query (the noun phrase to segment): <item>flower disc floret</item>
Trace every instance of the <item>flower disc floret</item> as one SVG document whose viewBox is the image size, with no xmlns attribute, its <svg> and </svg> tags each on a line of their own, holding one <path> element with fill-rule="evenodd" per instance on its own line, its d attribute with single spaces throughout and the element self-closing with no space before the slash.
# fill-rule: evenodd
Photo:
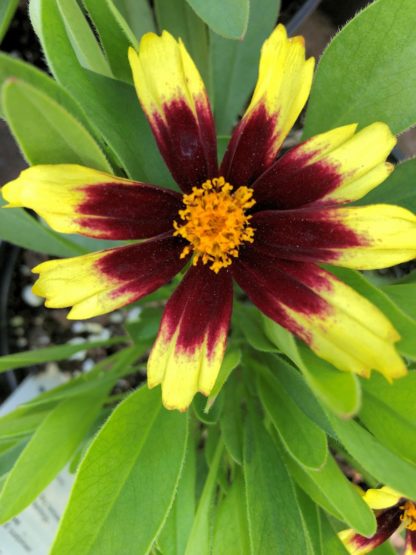
<svg viewBox="0 0 416 555">
<path fill-rule="evenodd" d="M 204 265 L 210 263 L 210 269 L 217 273 L 223 268 L 228 267 L 232 262 L 232 257 L 238 257 L 240 245 L 244 242 L 252 243 L 255 229 L 248 224 L 252 216 L 246 213 L 255 203 L 253 196 L 253 190 L 245 186 L 241 186 L 233 193 L 233 187 L 222 177 L 205 181 L 200 188 L 193 187 L 192 193 L 183 196 L 184 209 L 179 211 L 179 216 L 183 222 L 174 221 L 174 235 L 182 237 L 191 243 L 182 250 L 181 259 L 193 252 L 193 265 L 196 265 L 200 259 Z"/>
<path fill-rule="evenodd" d="M 409 530 L 416 531 L 416 504 L 411 501 L 407 500 L 402 508 L 404 511 L 402 516 L 401 514 L 401 519 L 404 523 L 405 527 Z"/>
</svg>

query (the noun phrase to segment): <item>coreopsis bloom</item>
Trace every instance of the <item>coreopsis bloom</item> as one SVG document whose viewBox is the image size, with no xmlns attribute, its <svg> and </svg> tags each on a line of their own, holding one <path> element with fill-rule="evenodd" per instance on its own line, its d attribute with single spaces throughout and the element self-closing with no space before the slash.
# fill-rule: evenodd
<svg viewBox="0 0 416 555">
<path fill-rule="evenodd" d="M 186 275 L 166 305 L 159 332 L 148 362 L 148 387 L 162 384 L 162 400 L 167 408 L 186 409 L 197 390 L 208 396 L 217 378 L 225 348 L 233 300 L 233 279 L 259 309 L 307 343 L 318 355 L 344 370 L 367 376 L 373 368 L 391 379 L 402 376 L 407 371 L 394 346 L 400 336 L 377 308 L 318 264 L 327 263 L 351 268 L 372 269 L 386 267 L 409 260 L 416 255 L 416 217 L 408 211 L 392 205 L 345 207 L 381 183 L 394 168 L 385 160 L 396 141 L 386 124 L 376 123 L 358 131 L 355 124 L 343 126 L 311 138 L 278 158 L 279 150 L 305 104 L 311 87 L 314 59 L 306 60 L 303 37 L 288 38 L 284 27 L 279 25 L 262 47 L 257 84 L 249 106 L 234 131 L 220 166 L 217 162 L 216 137 L 210 105 L 202 79 L 181 40 L 177 41 L 168 33 L 144 35 L 137 52 L 130 48 L 129 57 L 138 96 L 162 155 L 182 193 L 75 165 L 34 166 L 4 187 L 3 194 L 10 206 L 24 206 L 35 210 L 54 230 L 113 240 L 139 240 L 132 244 L 74 258 L 44 262 L 33 270 L 40 275 L 33 292 L 45 297 L 47 307 L 72 307 L 68 318 L 83 319 L 105 313 L 142 298 L 166 283 L 186 267 Z"/>
<path fill-rule="evenodd" d="M 365 493 L 364 498 L 368 505 L 377 512 L 377 529 L 375 534 L 370 539 L 360 535 L 351 529 L 342 531 L 338 534 L 351 555 L 365 555 L 389 539 L 394 532 L 402 528 L 406 528 L 406 535 L 404 555 L 416 555 L 416 504 L 389 487 L 383 487 L 379 489 L 370 489 Z"/>
</svg>

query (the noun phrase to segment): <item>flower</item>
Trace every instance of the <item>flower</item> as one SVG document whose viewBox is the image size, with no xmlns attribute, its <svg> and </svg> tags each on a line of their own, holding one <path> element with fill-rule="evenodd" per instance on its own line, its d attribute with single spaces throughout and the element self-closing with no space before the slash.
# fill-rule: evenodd
<svg viewBox="0 0 416 555">
<path fill-rule="evenodd" d="M 386 205 L 346 207 L 382 182 L 394 168 L 385 160 L 396 141 L 386 124 L 377 122 L 357 132 L 356 124 L 340 127 L 311 138 L 278 158 L 279 150 L 305 104 L 311 87 L 314 59 L 306 60 L 303 37 L 288 38 L 284 27 L 279 25 L 262 47 L 257 84 L 249 106 L 234 131 L 220 167 L 217 163 L 216 136 L 209 101 L 200 74 L 182 43 L 164 31 L 160 37 L 150 32 L 142 38 L 138 52 L 130 48 L 129 57 L 138 96 L 162 155 L 182 193 L 74 165 L 40 165 L 28 169 L 2 190 L 10 207 L 23 206 L 35 210 L 54 230 L 113 240 L 135 240 L 140 242 L 74 258 L 48 261 L 33 269 L 40 274 L 33 291 L 46 299 L 46 307 L 72 307 L 68 318 L 90 318 L 138 300 L 166 283 L 189 264 L 186 275 L 166 305 L 159 332 L 148 362 L 148 387 L 161 384 L 164 406 L 185 411 L 197 390 L 208 396 L 216 380 L 225 350 L 233 299 L 233 279 L 261 311 L 305 341 L 315 353 L 341 369 L 366 376 L 375 369 L 390 379 L 405 375 L 406 369 L 393 344 L 400 338 L 386 317 L 376 307 L 318 264 L 325 263 L 360 269 L 383 268 L 408 260 L 416 255 L 416 217 L 401 207 Z"/>
<path fill-rule="evenodd" d="M 353 555 L 365 555 L 383 543 L 397 530 L 402 527 L 406 528 L 405 550 L 404 555 L 416 555 L 416 506 L 415 502 L 408 500 L 403 496 L 394 490 L 386 486 L 379 489 L 370 489 L 364 494 L 363 498 L 371 508 L 377 511 L 377 529 L 375 534 L 370 539 L 360 535 L 351 529 L 340 532 L 339 536 L 348 550 Z"/>
</svg>

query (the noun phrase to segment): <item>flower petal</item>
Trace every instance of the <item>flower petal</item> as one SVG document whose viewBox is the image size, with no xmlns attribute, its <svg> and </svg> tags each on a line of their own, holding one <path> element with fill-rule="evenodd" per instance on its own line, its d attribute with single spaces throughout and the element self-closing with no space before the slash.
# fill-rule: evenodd
<svg viewBox="0 0 416 555">
<path fill-rule="evenodd" d="M 277 210 L 258 212 L 252 217 L 251 224 L 255 230 L 256 247 L 262 252 L 287 259 L 307 261 L 326 262 L 340 266 L 364 270 L 384 268 L 413 259 L 416 255 L 416 216 L 406 209 L 391 205 L 372 205 L 361 207 L 344 207 L 328 209 L 317 209 L 313 208 L 281 211 Z"/>
<path fill-rule="evenodd" d="M 362 197 L 386 179 L 393 170 L 393 166 L 385 161 L 387 157 L 396 143 L 396 139 L 385 123 L 375 123 L 355 133 L 356 125 L 347 125 L 316 136 L 290 150 L 273 164 L 253 185 L 258 207 L 286 209 L 297 208 L 313 202 L 337 204 L 353 201 Z"/>
<path fill-rule="evenodd" d="M 45 306 L 53 308 L 72 307 L 68 319 L 86 319 L 115 310 L 144 296 L 159 288 L 179 272 L 186 262 L 180 256 L 183 246 L 182 242 L 176 238 L 166 236 L 156 238 L 140 243 L 62 260 L 53 260 L 42 263 L 32 270 L 41 275 L 33 287 L 34 293 L 46 298 Z"/>
<path fill-rule="evenodd" d="M 366 299 L 328 272 L 313 264 L 282 260 L 261 254 L 253 248 L 246 248 L 240 255 L 238 261 L 233 264 L 233 273 L 236 280 L 262 312 L 305 341 L 315 353 L 341 370 L 349 371 L 368 377 L 372 370 L 377 370 L 390 379 L 406 375 L 406 367 L 392 344 L 399 339 L 398 334 L 382 313 Z"/>
<path fill-rule="evenodd" d="M 146 34 L 142 37 L 138 53 L 130 47 L 129 58 L 137 93 L 144 111 L 149 121 L 162 155 L 174 178 L 185 192 L 190 192 L 193 186 L 197 186 L 209 178 L 217 176 L 217 162 L 215 128 L 207 94 L 201 76 L 181 40 L 177 41 L 165 30 L 160 37 L 153 33 Z"/>
<path fill-rule="evenodd" d="M 406 530 L 406 539 L 404 555 L 416 555 L 416 531 L 414 530 L 408 530 L 410 529 Z"/>
<path fill-rule="evenodd" d="M 249 185 L 268 168 L 275 158 L 285 138 L 298 117 L 307 100 L 311 87 L 314 65 L 313 57 L 305 62 L 305 50 L 303 37 L 288 38 L 285 28 L 279 24 L 262 46 L 258 79 L 251 101 L 242 119 L 234 131 L 223 161 L 220 173 L 234 186 Z"/>
<path fill-rule="evenodd" d="M 394 507 L 389 509 L 388 509 L 377 516 L 377 531 L 372 537 L 367 538 L 358 534 L 353 530 L 345 530 L 339 533 L 340 538 L 351 555 L 364 555 L 371 552 L 375 548 L 383 543 L 393 534 L 400 524 L 400 517 L 401 511 L 399 507 Z"/>
<path fill-rule="evenodd" d="M 11 207 L 25 207 L 36 211 L 55 230 L 65 233 L 80 233 L 91 237 L 116 240 L 140 239 L 150 237 L 173 230 L 173 221 L 182 205 L 180 194 L 153 186 L 113 176 L 103 172 L 76 165 L 39 165 L 24 170 L 17 179 L 4 186 L 1 192 Z"/>
<path fill-rule="evenodd" d="M 387 486 L 383 486 L 383 487 L 375 489 L 371 488 L 366 491 L 363 497 L 365 501 L 372 509 L 376 510 L 385 509 L 393 506 L 399 503 L 403 496 L 399 493 L 393 489 Z"/>
<path fill-rule="evenodd" d="M 153 387 L 162 383 L 162 395 L 165 408 L 186 410 L 198 390 L 205 395 L 209 394 L 215 383 L 223 358 L 232 306 L 232 280 L 228 271 L 223 270 L 216 274 L 206 266 L 199 264 L 191 267 L 182 282 L 168 302 L 162 319 L 158 337 L 150 355 L 148 365 L 148 386 Z"/>
</svg>

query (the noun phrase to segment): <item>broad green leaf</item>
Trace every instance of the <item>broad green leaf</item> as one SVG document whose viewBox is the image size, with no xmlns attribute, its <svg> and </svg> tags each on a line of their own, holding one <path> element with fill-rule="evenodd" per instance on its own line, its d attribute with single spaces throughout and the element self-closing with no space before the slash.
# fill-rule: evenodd
<svg viewBox="0 0 416 555">
<path fill-rule="evenodd" d="M 251 0 L 250 7 L 250 16 L 246 35 L 243 40 L 237 41 L 224 38 L 215 33 L 211 32 L 210 37 L 212 68 L 214 88 L 214 114 L 219 134 L 228 134 L 242 112 L 254 87 L 257 76 L 260 51 L 262 44 L 272 31 L 276 23 L 280 7 L 280 0 Z"/>
<path fill-rule="evenodd" d="M 48 64 L 56 78 L 78 101 L 99 136 L 103 137 L 114 155 L 131 178 L 167 186 L 172 186 L 172 181 L 159 153 L 147 122 L 141 109 L 134 89 L 131 85 L 102 76 L 84 69 L 80 66 L 67 35 L 60 13 L 55 0 L 31 0 L 29 5 L 31 19 L 44 51 Z"/>
<path fill-rule="evenodd" d="M 164 525 L 161 533 L 158 538 L 157 543 L 164 555 L 183 555 L 185 550 L 187 541 L 192 527 L 195 513 L 196 498 L 195 496 L 196 474 L 196 460 L 195 439 L 190 433 L 185 461 L 174 502 Z"/>
<path fill-rule="evenodd" d="M 241 330 L 248 343 L 257 351 L 268 352 L 277 352 L 278 348 L 268 337 L 262 325 L 262 317 L 258 310 L 254 306 L 237 304 L 235 308 L 233 316 L 233 324 Z"/>
<path fill-rule="evenodd" d="M 400 133 L 416 123 L 416 73 L 414 69 L 414 60 L 416 56 L 416 13 L 414 0 L 376 0 L 360 13 L 342 29 L 330 44 L 321 58 L 316 74 L 306 116 L 304 132 L 306 137 L 343 125 L 356 122 L 362 127 L 377 121 L 387 122 L 394 133 Z"/>
<path fill-rule="evenodd" d="M 19 0 L 3 0 L 0 4 L 0 42 L 2 41 L 9 27 L 10 23 L 19 4 Z"/>
<path fill-rule="evenodd" d="M 0 476 L 5 474 L 9 472 L 13 467 L 17 459 L 20 455 L 22 451 L 25 447 L 27 443 L 27 439 L 23 439 L 15 444 L 11 447 L 5 451 L 1 453 L 0 458 Z"/>
<path fill-rule="evenodd" d="M 275 345 L 298 366 L 310 388 L 323 403 L 334 412 L 345 417 L 355 414 L 360 406 L 361 399 L 358 379 L 351 373 L 338 371 L 334 366 L 317 356 L 302 342 L 295 340 L 294 336 L 282 327 L 270 319 L 263 317 L 265 332 L 271 342 Z"/>
<path fill-rule="evenodd" d="M 36 350 L 26 351 L 0 357 L 0 372 L 8 371 L 13 369 L 22 368 L 36 364 L 41 364 L 50 361 L 57 361 L 66 359 L 78 352 L 94 348 L 108 346 L 121 343 L 126 339 L 122 337 L 115 337 L 107 340 L 92 341 L 78 344 L 70 344 L 48 347 Z"/>
<path fill-rule="evenodd" d="M 177 38 L 181 38 L 200 72 L 208 91 L 211 92 L 211 75 L 209 53 L 209 36 L 207 27 L 204 23 L 189 6 L 186 0 L 155 0 L 155 12 L 159 31 L 168 30 L 171 34 Z"/>
<path fill-rule="evenodd" d="M 105 394 L 101 392 L 95 396 L 80 396 L 74 399 L 69 399 L 59 404 L 44 420 L 38 428 L 20 455 L 16 463 L 7 478 L 0 495 L 0 522 L 4 523 L 17 514 L 33 501 L 64 466 L 72 456 L 84 436 L 88 431 L 97 415 Z"/>
<path fill-rule="evenodd" d="M 35 410 L 27 410 L 25 406 L 20 406 L 11 412 L 1 417 L 0 418 L 0 437 L 2 441 L 7 440 L 17 441 L 28 437 L 39 427 L 49 413 L 49 406 L 36 408 Z"/>
<path fill-rule="evenodd" d="M 121 547 L 125 553 L 147 553 L 163 524 L 173 500 L 183 464 L 187 439 L 187 416 L 173 411 L 167 411 L 161 406 L 159 389 L 149 390 L 145 386 L 132 394 L 116 408 L 92 443 L 79 468 L 68 505 L 63 517 L 50 555 L 76 554 L 81 555 L 92 554 L 111 555 Z M 163 457 L 160 450 L 163 444 Z"/>
<path fill-rule="evenodd" d="M 360 465 L 380 482 L 393 488 L 412 499 L 416 498 L 416 465 L 411 463 L 396 455 L 377 441 L 372 434 L 367 431 L 356 422 L 352 421 L 343 421 L 329 414 L 330 422 L 333 427 L 344 447 L 349 453 Z"/>
<path fill-rule="evenodd" d="M 243 451 L 243 432 L 241 424 L 242 418 L 242 411 L 241 402 L 243 397 L 241 382 L 232 379 L 224 386 L 224 406 L 220 418 L 220 429 L 224 444 L 229 454 L 236 463 L 241 465 L 243 461 L 242 449 Z"/>
<path fill-rule="evenodd" d="M 283 445 L 291 456 L 301 465 L 311 469 L 319 470 L 325 463 L 328 453 L 326 434 L 311 420 L 305 414 L 289 396 L 281 388 L 279 383 L 269 373 L 267 377 L 259 377 L 258 386 L 261 402 L 275 427 Z"/>
<path fill-rule="evenodd" d="M 56 0 L 64 22 L 67 33 L 77 57 L 81 66 L 92 71 L 111 77 L 112 73 L 108 63 L 93 32 L 88 23 L 85 16 L 76 0 Z"/>
<path fill-rule="evenodd" d="M 410 372 L 408 375 L 390 384 L 382 377 L 376 374 L 369 380 L 363 381 L 363 387 L 364 401 L 359 416 L 366 427 L 380 442 L 400 456 L 416 463 L 416 402 L 416 372 Z"/>
<path fill-rule="evenodd" d="M 301 513 L 297 501 L 293 484 L 278 451 L 271 438 L 263 426 L 259 416 L 251 408 L 245 426 L 244 457 L 244 471 L 251 550 L 252 554 L 301 555 L 306 554 L 306 542 Z"/>
<path fill-rule="evenodd" d="M 37 220 L 23 209 L 17 208 L 1 208 L 6 203 L 0 195 L 0 239 L 4 240 L 24 248 L 47 254 L 58 256 L 72 256 L 86 253 L 85 250 L 48 228 L 44 226 Z"/>
<path fill-rule="evenodd" d="M 187 0 L 189 4 L 201 19 L 206 22 L 211 29 L 218 34 L 224 37 L 232 39 L 242 39 L 246 32 L 248 24 L 250 8 L 250 4 L 249 0 L 211 0 L 208 2 L 205 0 Z"/>
<path fill-rule="evenodd" d="M 359 273 L 348 269 L 331 267 L 330 271 L 372 302 L 385 314 L 399 333 L 402 339 L 395 345 L 400 353 L 416 361 L 416 321 L 409 316 L 398 307 L 381 289 L 374 286 L 365 278 Z"/>
<path fill-rule="evenodd" d="M 194 398 L 192 403 L 192 407 L 197 418 L 203 423 L 209 425 L 213 425 L 217 424 L 223 409 L 224 397 L 223 393 L 221 392 L 216 398 L 214 402 L 208 405 L 206 397 L 201 394 L 197 394 Z"/>
<path fill-rule="evenodd" d="M 215 491 L 217 476 L 223 452 L 223 445 L 221 441 L 217 441 L 216 447 L 210 467 L 202 490 L 194 520 L 184 554 L 187 555 L 210 555 L 210 535 L 211 513 L 211 505 Z"/>
<path fill-rule="evenodd" d="M 380 546 L 372 551 L 372 555 L 397 555 L 398 552 L 396 550 L 388 540 L 387 542 L 385 542 Z"/>
<path fill-rule="evenodd" d="M 55 163 L 69 163 L 80 164 L 100 170 L 111 172 L 111 168 L 102 151 L 88 131 L 68 112 L 51 98 L 33 86 L 20 80 L 13 80 L 6 83 L 2 90 L 3 104 L 7 121 L 23 153 L 30 164 Z"/>
<path fill-rule="evenodd" d="M 240 555 L 251 555 L 246 507 L 244 478 L 240 472 L 231 485 L 226 495 L 221 501 L 217 509 L 214 527 L 213 538 L 213 546 L 212 553 L 216 555 L 229 555 L 233 553 Z"/>
<path fill-rule="evenodd" d="M 289 466 L 291 474 L 301 488 L 319 505 L 335 516 L 346 522 L 348 526 L 357 530 L 360 534 L 367 535 L 371 535 L 375 532 L 376 526 L 375 518 L 373 512 L 363 500 L 357 489 L 348 480 L 338 466 L 333 457 L 329 455 L 325 464 L 320 471 L 315 471 L 303 467 L 298 466 L 286 456 L 285 460 Z"/>
<path fill-rule="evenodd" d="M 357 204 L 364 205 L 382 203 L 388 203 L 401 206 L 410 210 L 416 213 L 416 158 L 399 163 L 391 175 L 382 183 L 366 195 L 366 196 L 359 200 Z"/>
</svg>

